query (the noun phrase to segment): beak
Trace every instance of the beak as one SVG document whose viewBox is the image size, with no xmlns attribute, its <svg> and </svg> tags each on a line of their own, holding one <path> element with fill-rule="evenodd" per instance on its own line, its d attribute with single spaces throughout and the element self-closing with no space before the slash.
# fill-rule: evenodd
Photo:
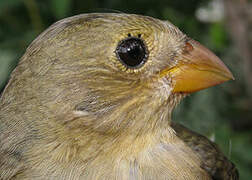
<svg viewBox="0 0 252 180">
<path fill-rule="evenodd" d="M 161 76 L 169 75 L 172 79 L 173 87 L 173 92 L 179 92 L 190 93 L 198 91 L 224 82 L 232 79 L 235 80 L 232 74 L 222 61 L 214 54 L 212 52 L 196 41 L 190 39 L 186 44 L 184 51 L 182 54 L 182 58 L 176 66 L 168 69 L 163 69 L 165 70 L 161 72 Z"/>
</svg>

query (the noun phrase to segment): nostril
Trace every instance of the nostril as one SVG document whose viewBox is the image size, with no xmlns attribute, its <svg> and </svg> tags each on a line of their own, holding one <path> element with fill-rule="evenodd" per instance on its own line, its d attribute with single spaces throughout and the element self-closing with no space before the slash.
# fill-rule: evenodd
<svg viewBox="0 0 252 180">
<path fill-rule="evenodd" d="M 184 52 L 187 53 L 188 53 L 194 49 L 191 43 L 187 42 L 185 43 Z"/>
</svg>

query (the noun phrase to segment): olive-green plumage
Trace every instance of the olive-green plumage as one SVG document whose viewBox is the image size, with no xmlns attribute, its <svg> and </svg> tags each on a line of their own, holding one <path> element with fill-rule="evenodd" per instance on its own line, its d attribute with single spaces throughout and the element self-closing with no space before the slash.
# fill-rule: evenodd
<svg viewBox="0 0 252 180">
<path fill-rule="evenodd" d="M 209 146 L 209 151 L 212 155 L 205 157 L 196 151 L 192 142 L 200 136 L 183 129 L 193 137 L 191 144 L 189 138 L 183 136 L 184 131 L 171 124 L 171 114 L 173 109 L 187 93 L 173 91 L 174 79 L 170 72 L 166 73 L 167 69 L 173 68 L 182 62 L 187 63 L 182 57 L 189 53 L 196 44 L 188 45 L 190 39 L 168 21 L 162 21 L 146 16 L 122 14 L 101 14 L 96 13 L 76 16 L 64 19 L 54 24 L 33 41 L 20 61 L 2 95 L 0 103 L 0 179 L 32 179 L 36 180 L 53 179 L 105 179 L 109 180 L 118 179 L 212 179 L 218 170 L 227 172 L 217 172 L 227 179 L 225 174 L 233 173 L 234 169 L 220 167 L 215 163 L 215 159 L 219 160 L 228 166 L 231 164 L 215 146 Z M 201 138 L 203 143 L 212 144 L 207 139 Z M 210 163 L 205 163 L 206 158 L 214 158 Z"/>
</svg>

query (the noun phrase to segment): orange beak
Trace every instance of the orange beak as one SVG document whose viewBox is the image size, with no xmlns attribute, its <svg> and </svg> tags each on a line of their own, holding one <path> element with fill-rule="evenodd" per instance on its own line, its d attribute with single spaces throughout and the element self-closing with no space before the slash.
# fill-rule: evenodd
<svg viewBox="0 0 252 180">
<path fill-rule="evenodd" d="M 162 77 L 168 74 L 172 78 L 173 88 L 173 92 L 181 92 L 190 93 L 204 89 L 209 87 L 214 86 L 234 78 L 232 74 L 222 61 L 215 55 L 209 50 L 199 43 L 191 39 L 186 45 L 182 58 L 178 64 L 174 67 L 168 69 L 164 69 L 161 73 L 161 77 Z"/>
</svg>

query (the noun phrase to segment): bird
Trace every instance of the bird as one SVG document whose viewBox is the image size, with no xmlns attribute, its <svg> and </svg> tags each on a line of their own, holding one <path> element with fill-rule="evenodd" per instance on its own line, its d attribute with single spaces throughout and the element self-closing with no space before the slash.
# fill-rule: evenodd
<svg viewBox="0 0 252 180">
<path fill-rule="evenodd" d="M 43 180 L 48 179 L 59 180 L 117 180 L 138 179 L 142 180 L 163 179 L 171 180 L 238 179 L 238 172 L 233 163 L 229 161 L 213 142 L 179 124 L 174 123 L 171 118 L 172 111 L 181 100 L 192 93 L 234 79 L 232 73 L 216 55 L 198 42 L 189 37 L 170 22 L 143 15 L 119 13 L 88 13 L 66 18 L 56 22 L 38 36 L 29 46 L 11 75 L 10 79 L 1 96 L 0 105 L 0 180 L 24 179 Z"/>
</svg>

